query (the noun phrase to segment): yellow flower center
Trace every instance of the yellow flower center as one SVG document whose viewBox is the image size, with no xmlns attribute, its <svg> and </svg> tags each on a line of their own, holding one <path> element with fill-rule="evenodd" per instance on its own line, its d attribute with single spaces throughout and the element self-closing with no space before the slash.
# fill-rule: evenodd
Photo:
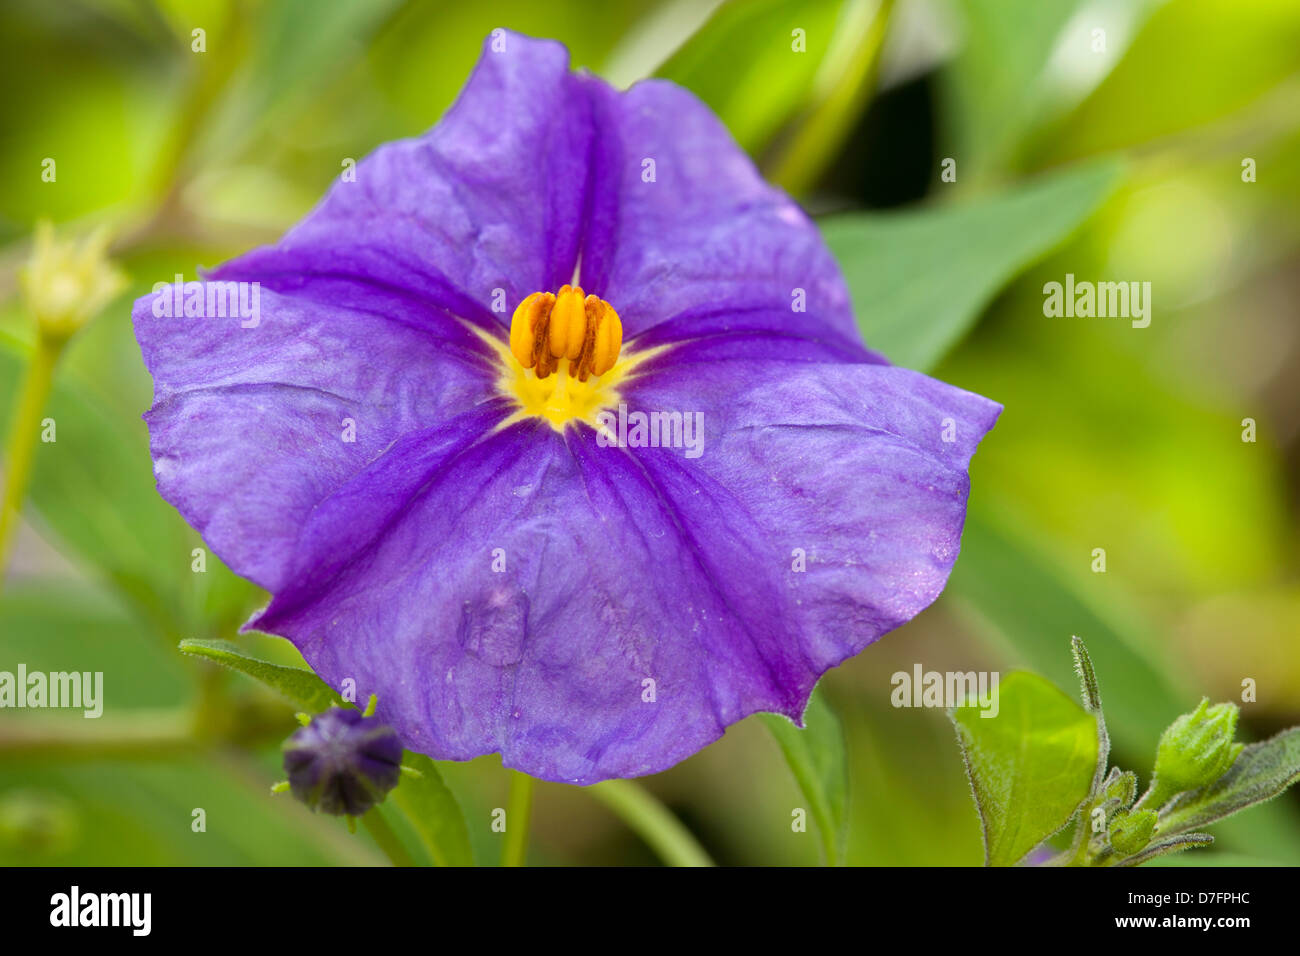
<svg viewBox="0 0 1300 956">
<path fill-rule="evenodd" d="M 581 287 L 565 285 L 556 293 L 536 292 L 523 299 L 512 318 L 508 348 L 495 337 L 487 337 L 498 353 L 504 369 L 497 388 L 517 403 L 520 409 L 503 424 L 509 424 L 524 417 L 541 417 L 561 432 L 570 421 L 581 421 L 597 428 L 597 412 L 619 406 L 618 386 L 634 367 L 658 349 L 622 358 L 622 322 L 610 304 L 594 295 L 585 295 Z"/>
<path fill-rule="evenodd" d="M 535 292 L 524 299 L 514 313 L 510 331 L 510 350 L 521 366 L 534 370 L 538 379 L 546 379 L 567 359 L 566 370 L 584 383 L 592 373 L 598 377 L 609 371 L 617 361 L 622 343 L 622 325 L 618 314 L 608 303 L 594 295 L 584 295 L 581 287 L 564 285 L 557 294 Z"/>
</svg>

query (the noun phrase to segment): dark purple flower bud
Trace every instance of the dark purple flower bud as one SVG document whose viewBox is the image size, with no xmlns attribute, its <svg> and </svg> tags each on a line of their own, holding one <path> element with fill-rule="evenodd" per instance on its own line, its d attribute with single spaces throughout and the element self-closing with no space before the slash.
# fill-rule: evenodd
<svg viewBox="0 0 1300 956">
<path fill-rule="evenodd" d="M 315 810 L 334 815 L 361 816 L 399 783 L 403 746 L 395 731 L 378 718 L 365 716 L 359 710 L 333 708 L 314 717 L 284 743 L 284 765 L 293 795 Z"/>
</svg>

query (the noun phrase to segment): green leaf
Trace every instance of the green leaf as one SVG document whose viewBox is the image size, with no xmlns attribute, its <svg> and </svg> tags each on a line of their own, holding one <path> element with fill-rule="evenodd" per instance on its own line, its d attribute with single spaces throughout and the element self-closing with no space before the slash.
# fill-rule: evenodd
<svg viewBox="0 0 1300 956">
<path fill-rule="evenodd" d="M 1079 0 L 1058 0 L 1049 4 L 1036 0 L 960 0 L 956 5 L 965 30 L 965 42 L 946 72 L 946 90 L 953 103 L 956 124 L 963 135 L 963 153 L 980 156 L 994 151 L 1032 120 L 1042 86 L 1036 82 L 1042 74 L 1058 36 L 1080 4 Z"/>
<path fill-rule="evenodd" d="M 996 693 L 997 715 L 989 719 L 979 707 L 957 706 L 950 713 L 957 730 L 971 786 L 983 825 L 987 866 L 1012 866 L 1043 841 L 1062 828 L 1089 795 L 1099 751 L 1095 718 L 1048 681 L 1028 672 L 1013 672 L 999 683 Z"/>
<path fill-rule="evenodd" d="M 1300 726 L 1283 731 L 1266 741 L 1248 745 L 1225 774 L 1213 783 L 1194 792 L 1181 796 L 1163 813 L 1158 832 L 1161 836 L 1202 828 L 1208 824 L 1253 805 L 1275 797 L 1300 778 Z"/>
<path fill-rule="evenodd" d="M 473 860 L 465 818 L 456 798 L 444 783 L 433 761 L 428 756 L 407 751 L 402 764 L 419 772 L 419 776 L 406 773 L 391 797 L 415 829 L 434 862 L 440 866 L 473 866 Z"/>
<path fill-rule="evenodd" d="M 129 703 L 132 708 L 159 709 L 184 705 L 190 684 L 187 666 L 169 649 L 162 646 L 109 592 L 79 582 L 11 579 L 0 598 L 0 650 L 6 663 L 0 666 L 11 671 L 17 661 L 25 662 L 30 672 L 76 671 L 103 672 L 110 676 L 114 710 Z M 6 709 L 3 721 L 15 721 L 21 714 Z"/>
<path fill-rule="evenodd" d="M 1209 846 L 1215 841 L 1211 835 L 1199 833 L 1190 833 L 1176 836 L 1152 844 L 1140 853 L 1122 860 L 1118 865 L 1126 867 L 1136 866 L 1158 857 L 1197 847 Z"/>
<path fill-rule="evenodd" d="M 957 563 L 944 595 L 961 614 L 1006 654 L 1063 687 L 1076 678 L 1060 650 L 1060 641 L 1071 632 L 1086 637 L 1091 658 L 1106 676 L 1108 728 L 1112 746 L 1131 763 L 1148 755 L 1168 723 L 1185 710 L 1188 692 L 1179 688 L 1179 667 L 1152 650 L 1160 645 L 1139 611 L 1062 569 L 1036 537 L 1027 533 L 1007 514 L 987 512 L 974 502 L 963 533 L 961 560 Z M 1300 828 L 1286 806 L 1270 805 L 1225 824 L 1232 832 L 1219 831 L 1220 841 L 1239 849 L 1296 841 Z"/>
<path fill-rule="evenodd" d="M 618 37 L 609 41 L 610 49 L 596 70 L 597 74 L 621 90 L 656 73 L 711 19 L 724 0 L 667 0 L 627 25 Z"/>
<path fill-rule="evenodd" d="M 204 658 L 238 671 L 266 685 L 308 712 L 319 713 L 333 705 L 350 706 L 312 671 L 302 668 L 278 664 L 255 657 L 231 641 L 203 639 L 186 639 L 179 644 L 183 653 Z"/>
<path fill-rule="evenodd" d="M 1117 161 L 1104 160 L 1039 179 L 1013 191 L 952 205 L 940 204 L 914 212 L 883 214 L 852 213 L 823 219 L 822 233 L 837 258 L 848 282 L 859 324 L 868 345 L 902 366 L 923 370 L 931 368 L 964 335 L 993 296 L 1017 274 L 1068 237 L 1111 192 L 1122 168 Z"/>
<path fill-rule="evenodd" d="M 275 105 L 302 97 L 336 80 L 349 61 L 364 57 L 369 39 L 400 6 L 400 0 L 378 0 L 365 4 L 321 4 L 313 0 L 283 0 L 263 10 L 249 64 L 256 77 L 263 101 L 255 104 L 254 115 L 269 112 Z"/>
<path fill-rule="evenodd" d="M 624 0 L 618 3 L 593 4 L 588 0 L 495 0 L 490 4 L 404 3 L 370 42 L 363 71 L 356 74 L 358 81 L 377 84 L 383 97 L 374 100 L 377 116 L 369 123 L 387 139 L 426 128 L 453 100 L 478 59 L 483 39 L 500 26 L 530 36 L 559 38 L 569 49 L 573 67 L 601 68 L 621 40 L 642 39 L 659 28 L 647 19 L 677 13 L 652 0 Z M 620 67 L 615 79 L 624 83 L 643 78 L 641 72 L 629 76 Z M 404 122 L 394 126 L 391 117 L 394 109 L 400 112 Z M 320 122 L 342 115 L 332 109 Z M 345 125 L 344 129 L 354 142 L 356 134 Z M 643 67 L 658 65 L 654 55 Z M 653 48 L 657 41 L 652 37 L 647 40 Z M 693 11 L 680 15 L 692 18 Z M 359 121 L 349 116 L 350 125 Z"/>
<path fill-rule="evenodd" d="M 195 754 L 193 742 L 160 750 L 154 759 L 137 750 L 125 759 L 99 741 L 91 753 L 70 755 L 60 747 L 20 756 L 11 752 L 0 763 L 0 866 L 63 865 L 122 866 L 376 865 L 382 858 L 332 818 L 312 813 L 292 799 L 270 799 L 266 788 L 281 770 L 279 749 L 271 745 L 255 752 L 224 748 Z M 11 739 L 38 722 L 50 729 L 63 720 L 64 735 L 86 738 L 105 725 L 134 727 L 153 738 L 173 734 L 182 742 L 189 726 L 183 708 L 192 695 L 192 667 L 150 633 L 108 591 L 73 581 L 12 580 L 0 598 L 0 649 L 9 671 L 21 660 L 32 671 L 102 671 L 106 706 L 102 718 L 86 720 L 78 713 L 33 710 L 0 712 L 0 735 Z M 4 817 L 26 805 L 40 811 L 33 822 L 38 825 L 50 814 L 71 823 L 74 838 L 68 846 L 49 845 L 43 826 L 28 835 L 39 839 L 41 850 L 7 835 Z M 202 807 L 206 814 L 206 832 L 191 832 L 192 810 Z"/>
<path fill-rule="evenodd" d="M 846 835 L 845 825 L 848 789 L 847 754 L 842 725 L 820 692 L 815 690 L 803 715 L 805 728 L 801 730 L 785 717 L 762 713 L 761 719 L 773 735 L 809 804 L 810 811 L 821 835 L 827 862 L 835 866 L 843 860 Z"/>
</svg>

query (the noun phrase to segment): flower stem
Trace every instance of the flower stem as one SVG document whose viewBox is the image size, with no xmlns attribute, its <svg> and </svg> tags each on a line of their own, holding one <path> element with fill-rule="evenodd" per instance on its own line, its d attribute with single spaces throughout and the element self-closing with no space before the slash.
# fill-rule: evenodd
<svg viewBox="0 0 1300 956">
<path fill-rule="evenodd" d="M 72 717 L 35 716 L 27 718 L 6 720 L 0 727 L 0 757 L 62 762 L 78 760 L 147 760 L 166 759 L 201 750 L 191 733 L 190 713 L 185 707 L 133 711 L 119 716 L 88 720 L 79 715 Z"/>
<path fill-rule="evenodd" d="M 1073 866 L 1086 866 L 1089 860 L 1090 842 L 1090 829 L 1091 811 L 1094 804 L 1090 804 L 1086 807 L 1087 813 L 1081 816 L 1080 825 L 1081 829 L 1078 845 L 1069 860 L 1068 865 Z"/>
<path fill-rule="evenodd" d="M 367 830 L 378 845 L 395 867 L 412 867 L 416 864 L 387 821 L 376 807 L 367 812 L 361 819 Z"/>
<path fill-rule="evenodd" d="M 629 780 L 608 780 L 587 788 L 588 792 L 603 803 L 641 837 L 668 865 L 684 867 L 706 867 L 714 865 L 705 850 L 686 828 L 660 801 L 641 786 Z"/>
<path fill-rule="evenodd" d="M 1133 812 L 1148 808 L 1158 810 L 1172 799 L 1175 793 L 1162 786 L 1158 778 L 1153 777 L 1148 788 L 1136 801 L 1131 808 Z"/>
<path fill-rule="evenodd" d="M 52 388 L 54 368 L 66 340 L 38 336 L 36 348 L 25 374 L 12 417 L 5 446 L 4 496 L 0 500 L 0 587 L 3 583 L 14 532 L 29 483 L 37 438 L 41 427 L 41 414 Z"/>
<path fill-rule="evenodd" d="M 525 865 L 526 861 L 529 825 L 535 780 L 531 776 L 515 771 L 511 771 L 509 791 L 507 799 L 506 818 L 506 829 L 502 854 L 502 867 L 517 867 Z"/>
</svg>

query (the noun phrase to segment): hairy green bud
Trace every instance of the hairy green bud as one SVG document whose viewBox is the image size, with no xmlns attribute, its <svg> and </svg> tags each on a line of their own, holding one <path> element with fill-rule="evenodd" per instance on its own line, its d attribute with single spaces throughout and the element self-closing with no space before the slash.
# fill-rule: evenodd
<svg viewBox="0 0 1300 956">
<path fill-rule="evenodd" d="M 1148 809 L 1119 813 L 1112 819 L 1109 829 L 1110 844 L 1121 857 L 1132 856 L 1145 848 L 1153 835 L 1157 821 L 1157 813 L 1153 810 Z"/>
<path fill-rule="evenodd" d="M 1229 770 L 1244 746 L 1233 742 L 1239 713 L 1235 704 L 1223 703 L 1211 706 L 1205 697 L 1195 711 L 1180 716 L 1165 730 L 1158 745 L 1154 773 L 1153 791 L 1148 801 L 1160 806 L 1179 793 L 1198 789 L 1215 781 Z"/>
</svg>

